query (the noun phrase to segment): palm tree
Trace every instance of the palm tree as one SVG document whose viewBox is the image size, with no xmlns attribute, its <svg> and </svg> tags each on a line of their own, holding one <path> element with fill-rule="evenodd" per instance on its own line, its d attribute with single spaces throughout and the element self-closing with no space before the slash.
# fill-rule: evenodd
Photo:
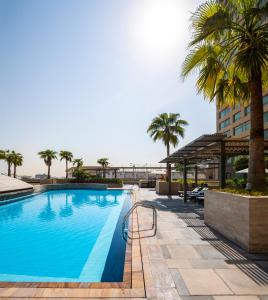
<svg viewBox="0 0 268 300">
<path fill-rule="evenodd" d="M 83 166 L 83 160 L 80 158 L 76 158 L 78 159 L 74 159 L 73 162 L 73 166 L 76 166 L 74 167 L 79 168 Z"/>
<path fill-rule="evenodd" d="M 267 74 L 268 60 L 268 6 L 266 1 L 242 0 L 230 0 L 222 2 L 214 0 L 210 0 L 200 5 L 192 16 L 191 19 L 193 31 L 193 37 L 189 46 L 190 50 L 183 64 L 182 76 L 185 78 L 194 71 L 198 72 L 197 85 L 198 92 L 202 92 L 205 98 L 211 101 L 217 100 L 218 105 L 226 104 L 231 105 L 238 103 L 250 103 L 251 115 L 251 122 L 249 148 L 249 164 L 248 187 L 257 190 L 264 190 L 266 187 L 264 165 L 264 142 L 262 93 L 268 86 Z"/>
<path fill-rule="evenodd" d="M 37 154 L 39 155 L 41 159 L 43 159 L 48 168 L 48 173 L 47 178 L 50 179 L 51 177 L 50 173 L 50 169 L 52 164 L 52 160 L 55 159 L 57 159 L 57 152 L 49 149 L 46 150 L 42 151 L 41 151 Z"/>
<path fill-rule="evenodd" d="M 7 162 L 8 166 L 8 176 L 11 177 L 11 168 L 13 161 L 13 152 L 15 151 L 10 152 L 10 150 L 6 150 L 3 155 L 5 156 L 1 156 L 5 158 L 3 159 Z"/>
<path fill-rule="evenodd" d="M 73 158 L 73 154 L 72 153 L 68 151 L 62 151 L 64 150 L 60 151 L 59 156 L 60 156 L 60 160 L 61 162 L 64 158 L 65 159 L 66 167 L 66 179 L 68 179 L 68 162 L 71 162 Z"/>
<path fill-rule="evenodd" d="M 168 157 L 170 154 L 170 147 L 171 145 L 175 147 L 179 141 L 179 137 L 184 137 L 185 128 L 184 127 L 188 125 L 187 121 L 180 119 L 180 113 L 162 113 L 153 119 L 150 125 L 147 130 L 147 133 L 152 137 L 154 142 L 158 140 L 162 141 L 166 147 L 167 155 Z M 171 167 L 169 163 L 167 163 L 167 170 L 166 179 L 169 183 L 169 193 L 171 193 Z"/>
<path fill-rule="evenodd" d="M 14 151 L 12 151 L 11 156 L 12 156 L 11 158 L 14 169 L 14 173 L 13 174 L 14 178 L 16 178 L 16 170 L 18 166 L 22 166 L 23 161 L 23 157 L 22 154 L 18 153 L 17 153 Z"/>
<path fill-rule="evenodd" d="M 107 158 L 101 158 L 97 160 L 97 163 L 101 165 L 103 169 L 103 178 L 104 178 L 106 177 L 105 168 L 107 168 L 109 164 L 108 160 L 110 159 Z"/>
<path fill-rule="evenodd" d="M 5 160 L 5 158 L 6 152 L 4 150 L 0 150 L 0 160 Z"/>
</svg>

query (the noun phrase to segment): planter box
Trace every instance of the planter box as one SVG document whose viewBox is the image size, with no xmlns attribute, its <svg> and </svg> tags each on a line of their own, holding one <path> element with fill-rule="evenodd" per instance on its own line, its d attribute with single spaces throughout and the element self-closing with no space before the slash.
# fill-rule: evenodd
<svg viewBox="0 0 268 300">
<path fill-rule="evenodd" d="M 156 193 L 160 195 L 168 195 L 169 193 L 169 186 L 168 182 L 164 181 L 156 181 Z M 181 184 L 176 182 L 172 182 L 171 185 L 171 194 L 174 195 L 178 195 L 178 194 Z"/>
<path fill-rule="evenodd" d="M 238 244 L 248 251 L 254 253 L 268 253 L 268 196 L 263 197 L 245 196 L 227 193 L 212 191 L 206 191 L 205 194 L 204 207 L 205 223 L 224 235 L 224 236 Z"/>
</svg>

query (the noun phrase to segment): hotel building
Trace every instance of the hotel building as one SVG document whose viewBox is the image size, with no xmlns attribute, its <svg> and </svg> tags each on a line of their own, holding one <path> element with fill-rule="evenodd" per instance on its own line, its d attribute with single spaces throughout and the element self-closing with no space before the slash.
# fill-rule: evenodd
<svg viewBox="0 0 268 300">
<path fill-rule="evenodd" d="M 241 106 L 243 105 L 237 105 L 233 107 L 224 106 L 222 107 L 217 107 L 216 112 L 216 125 L 218 133 L 224 133 L 228 137 L 249 138 L 250 130 L 250 105 Z M 263 98 L 264 120 L 264 137 L 268 140 L 268 93 Z"/>
</svg>

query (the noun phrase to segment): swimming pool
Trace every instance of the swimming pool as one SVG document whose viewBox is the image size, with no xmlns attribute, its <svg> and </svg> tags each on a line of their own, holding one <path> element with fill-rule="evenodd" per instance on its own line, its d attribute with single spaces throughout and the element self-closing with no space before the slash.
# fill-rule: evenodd
<svg viewBox="0 0 268 300">
<path fill-rule="evenodd" d="M 74 190 L 57 190 L 49 191 L 28 197 L 23 200 L 0 206 L 0 281 L 11 282 L 103 282 L 122 281 L 123 277 L 126 244 L 121 234 L 122 219 L 131 204 L 131 196 L 128 191 L 118 190 Z"/>
</svg>

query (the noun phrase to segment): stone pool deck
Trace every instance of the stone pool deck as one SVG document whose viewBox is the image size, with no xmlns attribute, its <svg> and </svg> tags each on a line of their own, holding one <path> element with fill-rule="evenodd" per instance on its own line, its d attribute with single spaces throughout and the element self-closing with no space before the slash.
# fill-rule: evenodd
<svg viewBox="0 0 268 300">
<path fill-rule="evenodd" d="M 142 254 L 145 278 L 146 298 L 152 299 L 213 300 L 268 300 L 268 256 L 250 255 L 206 226 L 203 220 L 203 208 L 197 204 L 184 204 L 182 200 L 173 196 L 169 198 L 156 195 L 154 191 L 146 190 L 139 190 L 139 201 L 154 204 L 158 211 L 158 231 L 156 237 L 141 239 Z M 143 209 L 139 209 L 140 230 L 144 226 L 149 225 L 150 213 Z"/>
<path fill-rule="evenodd" d="M 156 195 L 155 191 L 148 189 L 137 190 L 136 200 L 152 204 L 157 208 L 158 218 L 158 229 L 156 237 L 147 237 L 151 232 L 142 230 L 151 226 L 152 214 L 149 209 L 138 208 L 137 218 L 141 237 L 139 241 L 141 252 L 138 246 L 133 250 L 133 256 L 141 255 L 143 276 L 135 277 L 135 268 L 141 268 L 132 264 L 132 280 L 139 288 L 140 294 L 145 296 L 138 296 L 133 286 L 133 292 L 118 297 L 116 293 L 109 295 L 102 290 L 98 296 L 92 297 L 88 289 L 41 289 L 37 290 L 29 288 L 22 289 L 16 288 L 0 288 L 0 299 L 28 299 L 32 298 L 45 299 L 105 299 L 105 297 L 112 297 L 112 299 L 160 299 L 167 300 L 171 299 L 194 300 L 268 300 L 268 256 L 251 255 L 208 228 L 203 222 L 203 207 L 192 203 L 184 204 L 181 198 L 172 196 L 171 198 Z M 143 285 L 145 293 L 141 292 Z"/>
</svg>

